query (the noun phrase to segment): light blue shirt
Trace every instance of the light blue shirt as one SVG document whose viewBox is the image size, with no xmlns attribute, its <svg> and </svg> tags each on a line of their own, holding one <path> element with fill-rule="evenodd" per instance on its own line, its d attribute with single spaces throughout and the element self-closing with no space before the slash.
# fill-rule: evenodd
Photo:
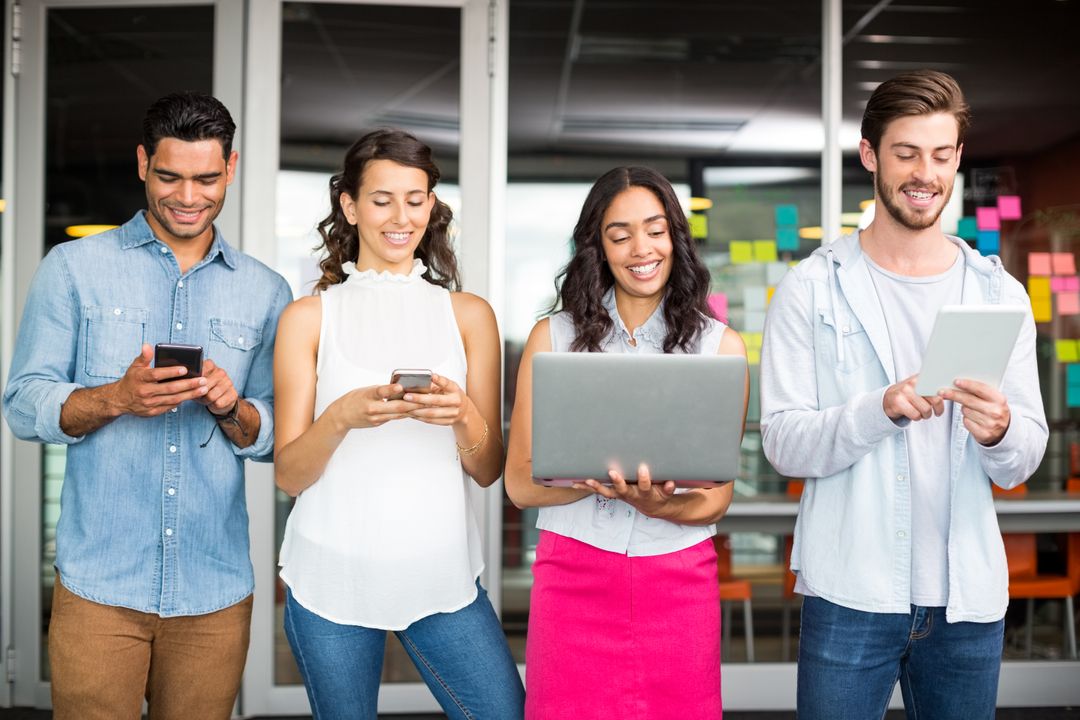
<svg viewBox="0 0 1080 720">
<path fill-rule="evenodd" d="M 537 528 L 575 539 L 603 550 L 634 556 L 650 556 L 670 553 L 690 547 L 715 535 L 715 525 L 701 526 L 684 525 L 644 515 L 631 505 L 620 500 L 594 495 L 563 505 L 539 507 Z M 613 322 L 613 331 L 600 343 L 604 353 L 662 354 L 667 330 L 661 304 L 646 322 L 630 333 L 617 312 L 613 290 L 609 290 L 604 299 L 604 305 Z M 560 312 L 551 317 L 549 322 L 553 352 L 567 352 L 576 336 L 572 319 L 568 313 Z M 707 326 L 699 341 L 699 354 L 716 354 L 726 326 L 710 317 Z"/>
<path fill-rule="evenodd" d="M 243 459 L 270 460 L 273 446 L 272 357 L 278 316 L 292 298 L 285 279 L 227 244 L 216 229 L 208 255 L 182 275 L 173 252 L 156 238 L 140 212 L 124 225 L 106 233 L 58 245 L 42 260 L 31 286 L 19 331 L 3 405 L 4 416 L 20 439 L 69 445 L 57 532 L 56 564 L 66 588 L 88 600 L 168 617 L 209 613 L 237 603 L 253 591 L 243 473 Z M 261 426 L 254 444 L 240 450 L 219 430 L 205 448 L 215 424 L 204 405 L 191 401 L 152 419 L 125 415 L 83 437 L 70 437 L 59 428 L 60 409 L 73 390 L 112 383 L 122 377 L 144 343 L 201 344 L 205 357 L 225 369 L 239 394 L 259 411 Z"/>
<path fill-rule="evenodd" d="M 790 565 L 807 591 L 837 604 L 862 611 L 909 614 L 911 602 L 913 508 L 907 433 L 910 421 L 894 423 L 883 411 L 884 391 L 898 380 L 885 316 L 855 233 L 818 249 L 784 278 L 771 301 L 765 327 L 761 369 L 762 436 L 765 455 L 781 475 L 805 479 Z M 1036 365 L 1034 322 L 1023 286 L 1005 272 L 997 256 L 982 257 L 959 239 L 950 238 L 964 252 L 963 304 L 1004 303 L 1025 306 L 1029 310 L 1001 386 L 1009 404 L 1012 420 L 1004 437 L 990 448 L 978 444 L 962 424 L 962 413 L 954 413 L 949 431 L 950 464 L 940 470 L 940 482 L 948 485 L 949 513 L 946 546 L 948 574 L 946 616 L 948 621 L 993 622 L 1003 617 L 1008 602 L 1006 561 L 991 492 L 991 482 L 1008 489 L 1026 481 L 1041 462 L 1048 436 Z"/>
</svg>

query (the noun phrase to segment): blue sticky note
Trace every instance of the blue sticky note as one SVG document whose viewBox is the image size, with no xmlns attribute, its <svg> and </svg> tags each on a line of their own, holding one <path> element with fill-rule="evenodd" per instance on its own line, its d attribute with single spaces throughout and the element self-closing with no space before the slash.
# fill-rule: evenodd
<svg viewBox="0 0 1080 720">
<path fill-rule="evenodd" d="M 778 227 L 776 235 L 776 245 L 778 250 L 783 251 L 798 251 L 799 243 L 798 229 L 794 226 L 789 227 Z"/>
<path fill-rule="evenodd" d="M 986 255 L 995 254 L 1000 251 L 1000 231 L 994 230 L 978 230 L 976 240 L 976 248 L 981 254 Z"/>
<path fill-rule="evenodd" d="M 1080 388 L 1080 364 L 1071 363 L 1066 365 L 1067 385 L 1071 388 Z"/>
<path fill-rule="evenodd" d="M 1067 395 L 1066 399 L 1068 407 L 1080 407 L 1080 385 L 1071 385 L 1067 387 Z"/>
<path fill-rule="evenodd" d="M 977 219 L 974 217 L 961 217 L 959 220 L 957 233 L 958 237 L 967 240 L 977 240 Z"/>
<path fill-rule="evenodd" d="M 794 226 L 798 225 L 798 209 L 796 205 L 790 204 L 786 205 L 776 205 L 775 212 L 776 225 L 779 227 L 790 226 Z"/>
</svg>

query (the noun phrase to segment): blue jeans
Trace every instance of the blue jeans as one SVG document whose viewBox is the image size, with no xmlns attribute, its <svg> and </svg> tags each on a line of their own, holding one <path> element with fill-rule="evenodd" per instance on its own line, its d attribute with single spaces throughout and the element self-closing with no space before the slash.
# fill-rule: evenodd
<svg viewBox="0 0 1080 720">
<path fill-rule="evenodd" d="M 1004 632 L 1004 620 L 988 623 L 960 622 L 946 623 L 944 607 L 913 607 L 909 615 L 864 612 L 846 608 L 817 597 L 804 597 L 798 662 L 797 705 L 799 720 L 880 720 L 884 715 L 896 683 L 899 679 L 908 720 L 990 720 L 994 717 Z"/>
<path fill-rule="evenodd" d="M 468 606 L 453 613 L 437 613 L 417 621 L 396 634 L 426 683 L 449 718 L 464 720 L 510 720 L 523 717 L 524 689 L 500 625 L 484 589 L 477 582 L 478 598 Z M 283 625 L 306 687 L 314 720 L 369 720 L 377 717 L 377 700 L 387 631 L 330 622 L 300 605 L 288 591 Z"/>
</svg>

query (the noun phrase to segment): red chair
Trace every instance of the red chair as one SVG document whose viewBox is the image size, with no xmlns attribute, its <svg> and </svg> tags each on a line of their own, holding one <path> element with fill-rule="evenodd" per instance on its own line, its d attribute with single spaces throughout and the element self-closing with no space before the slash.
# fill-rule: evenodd
<svg viewBox="0 0 1080 720">
<path fill-rule="evenodd" d="M 1066 535 L 1066 571 L 1064 575 L 1039 573 L 1037 566 L 1037 554 L 1036 535 L 1032 533 L 1009 533 L 1003 535 L 1009 570 L 1009 598 L 1023 598 L 1027 600 L 1025 635 L 1026 654 L 1030 657 L 1032 649 L 1034 599 L 1063 599 L 1065 604 L 1064 633 L 1064 648 L 1070 659 L 1077 659 L 1077 650 L 1073 596 L 1080 593 L 1080 532 Z M 995 496 L 1023 496 L 1027 492 L 1025 484 L 1008 491 L 994 487 Z M 1080 478 L 1069 478 L 1067 485 L 1068 492 L 1080 492 Z"/>
<path fill-rule="evenodd" d="M 782 584 L 782 630 L 781 661 L 787 661 L 789 649 L 791 629 L 791 612 L 794 599 L 796 595 L 795 590 L 796 578 L 790 569 L 790 562 L 793 546 L 793 535 L 784 535 L 783 540 L 784 544 L 783 559 L 784 572 Z M 805 484 L 804 480 L 788 480 L 786 488 L 786 495 L 788 499 L 799 500 Z"/>
<path fill-rule="evenodd" d="M 721 606 L 723 615 L 722 628 L 722 647 L 731 647 L 731 610 L 730 601 L 742 601 L 743 606 L 747 662 L 754 662 L 754 644 L 751 601 L 752 595 L 752 587 L 750 581 L 737 579 L 732 575 L 732 555 L 730 537 L 726 535 L 716 535 L 713 539 L 718 558 L 718 572 Z"/>
</svg>

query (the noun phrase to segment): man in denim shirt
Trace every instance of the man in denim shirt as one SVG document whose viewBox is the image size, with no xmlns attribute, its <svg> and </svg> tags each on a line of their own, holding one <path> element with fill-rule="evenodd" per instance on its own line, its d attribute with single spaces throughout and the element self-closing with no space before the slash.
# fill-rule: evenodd
<svg viewBox="0 0 1080 720">
<path fill-rule="evenodd" d="M 875 177 L 875 216 L 868 228 L 821 247 L 789 273 L 774 294 L 766 324 L 761 369 L 762 432 L 765 454 L 782 475 L 806 479 L 790 562 L 803 600 L 796 703 L 800 720 L 882 718 L 898 678 L 909 718 L 988 720 L 994 717 L 1007 602 L 1007 565 L 992 498 L 992 484 L 1008 489 L 1026 481 L 1041 462 L 1048 436 L 1036 365 L 1034 320 L 1024 286 L 1007 274 L 996 256 L 983 257 L 961 240 L 942 233 L 940 217 L 952 191 L 970 115 L 957 82 L 943 73 L 920 70 L 881 83 L 868 101 L 862 123 L 861 161 Z M 915 393 L 915 378 L 939 307 L 952 304 L 1009 304 L 1026 308 L 1026 317 L 1000 388 L 972 380 L 958 379 L 957 387 L 926 398 Z"/>
<path fill-rule="evenodd" d="M 118 229 L 55 247 L 42 262 L 33 281 L 20 327 L 2 409 L 18 438 L 69 446 L 57 533 L 56 582 L 48 637 L 54 717 L 84 720 L 139 718 L 144 694 L 153 718 L 229 718 L 238 689 L 248 645 L 253 575 L 249 558 L 243 459 L 270 460 L 273 440 L 272 360 L 277 318 L 292 296 L 282 277 L 230 246 L 213 226 L 236 170 L 237 154 L 231 147 L 235 126 L 225 106 L 210 96 L 188 93 L 165 96 L 149 107 L 137 153 L 139 177 L 145 182 L 148 207 Z M 156 342 L 200 345 L 205 349 L 201 377 L 187 378 L 182 367 L 152 367 Z"/>
</svg>

